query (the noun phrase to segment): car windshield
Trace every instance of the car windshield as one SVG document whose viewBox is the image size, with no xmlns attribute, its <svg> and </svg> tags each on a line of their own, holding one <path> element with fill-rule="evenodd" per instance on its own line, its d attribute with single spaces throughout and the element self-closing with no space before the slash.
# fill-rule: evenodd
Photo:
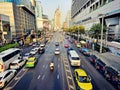
<svg viewBox="0 0 120 90">
<path fill-rule="evenodd" d="M 91 79 L 87 76 L 80 76 L 79 79 L 79 81 L 83 83 L 87 83 L 91 82 Z"/>
<path fill-rule="evenodd" d="M 0 77 L 0 81 L 2 78 L 3 77 Z"/>
<path fill-rule="evenodd" d="M 73 60 L 79 60 L 79 57 L 72 57 Z"/>
</svg>

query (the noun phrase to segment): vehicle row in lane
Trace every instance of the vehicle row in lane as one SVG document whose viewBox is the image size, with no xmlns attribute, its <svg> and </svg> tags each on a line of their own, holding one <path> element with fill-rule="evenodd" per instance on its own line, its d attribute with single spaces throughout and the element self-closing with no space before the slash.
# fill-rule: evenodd
<svg viewBox="0 0 120 90">
<path fill-rule="evenodd" d="M 81 66 L 79 67 L 71 67 L 72 72 L 75 72 L 73 71 L 77 68 L 83 68 L 87 73 L 87 74 L 91 76 L 91 81 L 93 85 L 93 90 L 98 90 L 103 89 L 107 88 L 105 89 L 115 90 L 105 79 L 101 77 L 99 73 L 95 70 L 93 70 L 94 68 L 89 64 L 90 63 L 85 61 L 89 61 L 86 59 L 88 59 L 88 55 L 86 58 L 86 55 L 85 55 L 81 53 L 80 54 L 79 48 L 76 48 L 76 46 L 70 42 L 70 45 L 72 48 L 73 49 L 77 51 L 80 57 L 82 57 L 82 59 Z M 100 80 L 101 84 L 100 86 L 98 80 L 99 80 L 98 77 L 100 76 L 101 82 Z M 69 43 L 66 39 L 65 42 L 66 44 L 66 42 Z M 107 86 L 109 87 L 104 87 Z"/>
</svg>

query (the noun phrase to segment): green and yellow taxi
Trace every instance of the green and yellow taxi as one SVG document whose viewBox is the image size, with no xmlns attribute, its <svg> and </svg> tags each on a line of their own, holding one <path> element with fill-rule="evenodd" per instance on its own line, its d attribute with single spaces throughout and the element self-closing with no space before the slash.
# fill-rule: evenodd
<svg viewBox="0 0 120 90">
<path fill-rule="evenodd" d="M 82 69 L 75 69 L 74 71 L 74 75 L 77 86 L 77 90 L 92 90 L 93 88 L 91 81 L 90 75 L 89 77 L 86 72 Z"/>
<path fill-rule="evenodd" d="M 29 57 L 26 63 L 25 67 L 29 68 L 30 67 L 35 67 L 35 66 L 37 62 L 37 58 L 33 56 L 34 57 Z"/>
</svg>

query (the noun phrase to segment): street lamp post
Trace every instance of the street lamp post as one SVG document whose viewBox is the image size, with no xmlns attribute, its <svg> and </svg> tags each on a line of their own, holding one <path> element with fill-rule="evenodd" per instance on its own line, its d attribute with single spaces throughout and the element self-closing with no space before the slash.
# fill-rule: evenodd
<svg viewBox="0 0 120 90">
<path fill-rule="evenodd" d="M 101 34 L 101 38 L 100 49 L 100 53 L 102 53 L 102 48 L 103 44 L 102 40 L 103 42 L 103 30 L 104 20 L 104 16 L 102 16 L 102 23 Z"/>
<path fill-rule="evenodd" d="M 78 30 L 78 43 L 79 41 L 79 28 Z"/>
<path fill-rule="evenodd" d="M 106 36 L 106 45 L 107 47 L 107 43 L 108 33 L 110 23 L 107 24 Z"/>
</svg>

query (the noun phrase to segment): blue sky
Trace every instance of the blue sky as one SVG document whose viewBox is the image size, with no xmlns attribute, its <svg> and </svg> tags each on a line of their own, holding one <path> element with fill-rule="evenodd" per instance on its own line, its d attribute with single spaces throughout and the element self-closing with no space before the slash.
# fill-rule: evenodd
<svg viewBox="0 0 120 90">
<path fill-rule="evenodd" d="M 47 15 L 48 15 L 48 16 L 50 20 L 53 19 L 55 10 L 59 7 L 57 6 L 59 6 L 62 13 L 62 21 L 64 21 L 68 10 L 70 10 L 71 6 L 71 0 L 38 0 L 36 1 L 41 1 L 41 2 L 43 9 L 43 13 Z"/>
</svg>

